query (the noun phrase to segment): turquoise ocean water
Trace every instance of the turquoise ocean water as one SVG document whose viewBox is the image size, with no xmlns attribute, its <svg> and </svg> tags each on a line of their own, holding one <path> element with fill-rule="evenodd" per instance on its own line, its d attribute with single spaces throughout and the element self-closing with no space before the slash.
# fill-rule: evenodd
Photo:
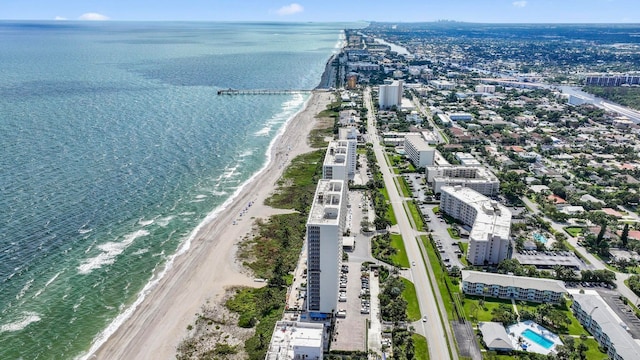
<svg viewBox="0 0 640 360">
<path fill-rule="evenodd" d="M 71 359 L 81 356 L 99 339 L 117 327 L 129 306 L 142 298 L 177 253 L 188 251 L 190 234 L 208 215 L 221 210 L 224 203 L 267 162 L 267 149 L 288 119 L 303 107 L 308 95 L 248 96 L 216 96 L 219 88 L 314 88 L 318 84 L 326 62 L 337 47 L 344 24 L 214 23 L 72 23 L 0 22 L 0 295 L 0 359 Z"/>
</svg>

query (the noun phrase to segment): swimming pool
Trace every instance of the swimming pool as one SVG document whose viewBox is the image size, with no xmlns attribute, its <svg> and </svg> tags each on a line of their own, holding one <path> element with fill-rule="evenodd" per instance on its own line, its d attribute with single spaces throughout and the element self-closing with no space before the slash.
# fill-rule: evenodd
<svg viewBox="0 0 640 360">
<path fill-rule="evenodd" d="M 523 336 L 548 350 L 550 348 L 554 345 L 554 342 L 541 335 L 536 332 L 535 332 L 530 329 L 526 329 L 522 332 L 522 336 Z"/>
<path fill-rule="evenodd" d="M 533 236 L 535 240 L 540 242 L 544 244 L 548 241 L 547 240 L 545 236 L 539 233 L 534 233 Z"/>
</svg>

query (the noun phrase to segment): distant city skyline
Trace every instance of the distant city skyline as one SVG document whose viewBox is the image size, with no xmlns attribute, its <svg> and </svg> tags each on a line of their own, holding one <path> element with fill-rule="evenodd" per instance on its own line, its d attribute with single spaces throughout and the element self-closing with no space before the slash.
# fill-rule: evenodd
<svg viewBox="0 0 640 360">
<path fill-rule="evenodd" d="M 488 23 L 640 23 L 640 8 L 635 0 L 462 0 L 445 1 L 423 0 L 407 0 L 391 2 L 355 0 L 351 1 L 336 0 L 280 1 L 248 0 L 241 1 L 223 0 L 192 0 L 178 1 L 156 0 L 135 0 L 131 1 L 117 0 L 104 1 L 88 0 L 7 0 L 0 3 L 0 20 L 93 20 L 140 21 L 271 21 L 332 22 L 355 21 L 411 22 L 446 20 Z"/>
</svg>

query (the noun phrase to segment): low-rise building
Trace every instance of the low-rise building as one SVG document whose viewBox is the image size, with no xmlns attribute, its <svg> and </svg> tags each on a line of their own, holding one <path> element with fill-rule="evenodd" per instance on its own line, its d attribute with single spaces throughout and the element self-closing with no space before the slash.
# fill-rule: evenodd
<svg viewBox="0 0 640 360">
<path fill-rule="evenodd" d="M 514 350 L 511 340 L 504 327 L 501 323 L 493 322 L 478 322 L 478 329 L 481 331 L 483 340 L 488 350 L 493 351 L 497 351 L 508 352 Z"/>
<path fill-rule="evenodd" d="M 583 293 L 576 292 L 571 294 L 573 297 L 573 302 L 571 307 L 579 321 L 605 351 L 611 360 L 633 360 L 638 359 L 640 352 L 640 346 L 631 336 L 628 331 L 623 328 L 623 324 L 619 317 L 613 312 L 602 298 L 596 293 Z"/>
<path fill-rule="evenodd" d="M 501 261 L 509 258 L 511 254 L 510 241 L 511 212 L 504 206 L 490 199 L 471 188 L 459 186 L 443 186 L 441 190 L 441 199 L 440 210 L 467 225 L 472 226 L 469 237 L 469 245 L 467 259 L 472 265 L 480 265 L 497 264 Z"/>
<path fill-rule="evenodd" d="M 567 291 L 562 282 L 558 280 L 534 278 L 484 272 L 463 270 L 462 273 L 462 289 L 465 294 L 484 296 L 506 299 L 510 299 L 543 303 L 558 303 Z"/>
<path fill-rule="evenodd" d="M 290 321 L 278 321 L 275 326 L 272 338 L 266 355 L 265 360 L 295 360 L 299 359 L 312 360 L 320 360 L 323 358 L 324 336 L 324 325 L 321 323 L 310 323 Z"/>
</svg>

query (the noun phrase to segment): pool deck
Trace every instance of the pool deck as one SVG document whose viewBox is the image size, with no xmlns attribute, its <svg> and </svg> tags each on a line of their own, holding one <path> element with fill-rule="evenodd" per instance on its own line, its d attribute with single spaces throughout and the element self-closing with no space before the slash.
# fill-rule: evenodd
<svg viewBox="0 0 640 360">
<path fill-rule="evenodd" d="M 555 352 L 556 345 L 563 345 L 558 335 L 552 332 L 538 324 L 530 320 L 511 325 L 506 329 L 509 336 L 515 349 L 522 350 L 518 344 L 518 337 L 522 336 L 527 347 L 526 351 L 533 352 L 546 355 L 552 352 Z M 521 334 L 527 329 L 529 329 L 555 343 L 551 347 L 547 349 L 533 341 L 522 335 Z"/>
</svg>

